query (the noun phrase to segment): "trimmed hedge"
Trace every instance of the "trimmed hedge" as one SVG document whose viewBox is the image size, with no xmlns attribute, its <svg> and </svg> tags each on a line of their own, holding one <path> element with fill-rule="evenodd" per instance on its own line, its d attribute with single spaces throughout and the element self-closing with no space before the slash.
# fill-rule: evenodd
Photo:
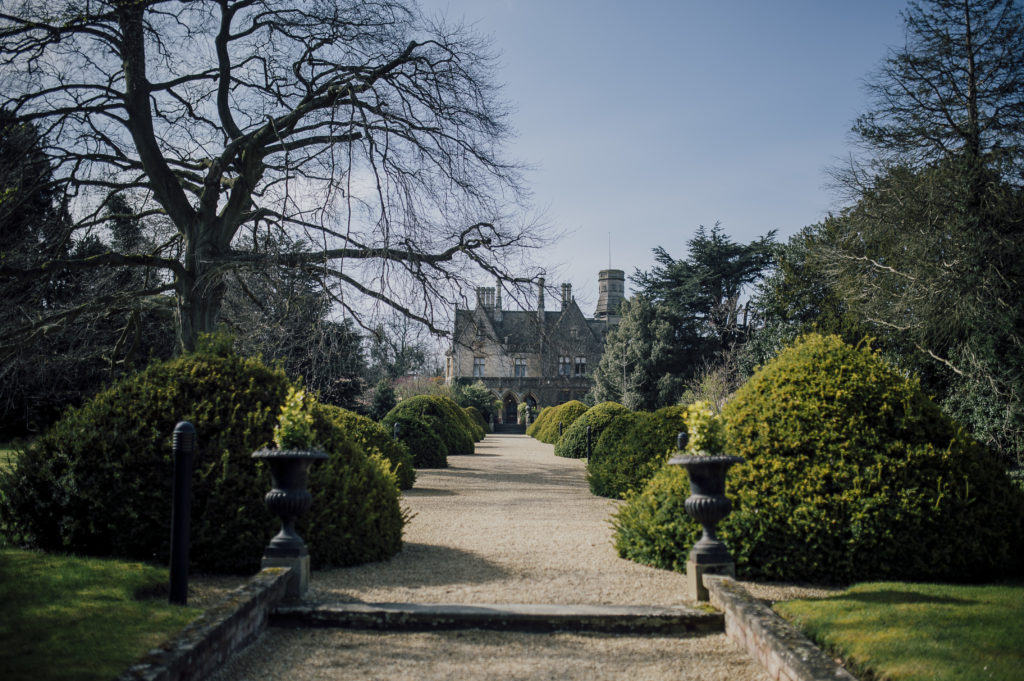
<svg viewBox="0 0 1024 681">
<path fill-rule="evenodd" d="M 447 467 L 447 456 L 473 454 L 475 449 L 474 438 L 477 433 L 477 428 L 462 409 L 449 398 L 433 395 L 418 395 L 402 401 L 384 417 L 381 423 L 391 433 L 396 422 L 401 423 L 399 438 L 408 446 L 414 458 L 414 467 L 419 468 Z"/>
<path fill-rule="evenodd" d="M 548 417 L 536 431 L 534 437 L 543 442 L 554 445 L 560 438 L 559 429 L 559 424 L 562 423 L 562 433 L 564 434 L 576 419 L 583 415 L 589 408 L 583 402 L 573 400 L 556 406 L 551 409 Z"/>
<path fill-rule="evenodd" d="M 463 409 L 472 422 L 478 427 L 483 434 L 477 441 L 482 440 L 490 430 L 490 426 L 484 418 L 481 412 L 474 406 L 466 406 Z"/>
<path fill-rule="evenodd" d="M 617 403 L 611 401 L 600 403 L 592 407 L 574 421 L 572 425 L 564 431 L 562 438 L 556 443 L 554 451 L 555 455 L 570 458 L 583 458 L 587 457 L 586 444 L 587 425 L 591 425 L 591 448 L 595 447 L 601 435 L 608 426 L 617 416 L 630 412 L 627 408 Z"/>
<path fill-rule="evenodd" d="M 685 431 L 685 408 L 677 406 L 663 408 L 655 412 L 629 412 L 618 415 L 604 430 L 597 442 L 587 466 L 587 476 L 591 491 L 596 495 L 619 499 L 630 492 L 639 492 L 653 475 L 663 466 L 675 449 L 678 432 Z"/>
<path fill-rule="evenodd" d="M 265 507 L 262 496 L 270 489 L 269 469 L 251 458 L 252 452 L 268 445 L 290 382 L 281 369 L 270 368 L 253 358 L 196 354 L 156 364 L 113 385 L 77 409 L 73 409 L 22 453 L 13 472 L 3 476 L 0 515 L 19 540 L 41 549 L 143 560 L 167 561 L 173 465 L 171 459 L 172 432 L 177 420 L 187 419 L 195 425 L 199 439 L 192 484 L 191 562 L 196 571 L 245 573 L 257 570 L 263 549 L 280 524 Z M 311 510 L 300 519 L 299 530 L 310 543 L 312 563 L 320 567 L 386 559 L 399 550 L 404 519 L 398 505 L 398 489 L 386 463 L 365 454 L 321 414 L 315 428 L 329 459 L 312 467 L 310 488 L 315 500 Z"/>
<path fill-rule="evenodd" d="M 539 431 L 552 416 L 556 409 L 556 407 L 549 406 L 543 408 L 534 420 L 526 429 L 526 433 L 528 436 L 536 438 Z"/>
<path fill-rule="evenodd" d="M 321 405 L 325 415 L 329 418 L 347 435 L 348 439 L 358 445 L 369 455 L 375 454 L 387 461 L 395 475 L 399 488 L 403 490 L 411 489 L 415 481 L 415 473 L 412 455 L 406 445 L 392 436 L 382 425 L 365 416 L 331 405 Z"/>
<path fill-rule="evenodd" d="M 1013 485 L 995 457 L 947 417 L 924 394 L 916 380 L 908 380 L 868 348 L 852 348 L 838 337 L 806 336 L 756 373 L 724 408 L 727 451 L 747 458 L 745 464 L 732 467 L 727 486 L 735 511 L 719 527 L 737 562 L 738 571 L 747 578 L 842 583 L 866 580 L 985 580 L 1020 576 L 1024 570 L 1024 495 Z M 685 556 L 697 534 L 696 524 L 674 518 L 667 488 L 683 479 L 670 473 L 659 473 L 641 494 L 632 496 L 613 521 L 619 554 L 646 563 L 678 568 L 678 556 Z M 674 553 L 663 546 L 670 536 L 676 544 Z"/>
</svg>

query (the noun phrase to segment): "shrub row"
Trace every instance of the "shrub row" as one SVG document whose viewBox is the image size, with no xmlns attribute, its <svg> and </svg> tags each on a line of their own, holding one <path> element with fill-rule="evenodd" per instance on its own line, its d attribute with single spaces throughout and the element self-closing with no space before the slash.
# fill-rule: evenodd
<svg viewBox="0 0 1024 681">
<path fill-rule="evenodd" d="M 665 463 L 675 450 L 678 433 L 685 431 L 685 408 L 677 406 L 661 408 L 655 412 L 624 412 L 617 415 L 601 433 L 587 466 L 587 476 L 591 491 L 596 495 L 613 498 L 620 498 L 631 492 L 638 492 Z"/>
<path fill-rule="evenodd" d="M 0 480 L 3 490 L 0 515 L 19 541 L 44 550 L 167 561 L 173 464 L 171 454 L 172 431 L 179 418 L 191 421 L 197 429 L 198 445 L 192 482 L 192 569 L 209 572 L 250 572 L 257 569 L 263 549 L 280 523 L 264 506 L 263 497 L 270 488 L 269 470 L 251 458 L 253 452 L 270 444 L 278 411 L 291 384 L 282 370 L 267 367 L 258 360 L 231 355 L 196 354 L 156 364 L 118 383 L 65 416 L 19 455 L 17 467 Z M 319 444 L 329 453 L 328 461 L 315 464 L 309 477 L 314 506 L 299 522 L 299 532 L 309 541 L 312 561 L 317 568 L 387 559 L 399 549 L 404 521 L 392 465 L 376 454 L 367 455 L 330 410 L 321 406 L 316 413 L 315 429 Z"/>
<path fill-rule="evenodd" d="M 473 455 L 475 448 L 474 443 L 486 436 L 485 430 L 471 419 L 467 412 L 449 398 L 437 395 L 418 395 L 402 401 L 386 415 L 380 424 L 389 432 L 393 432 L 395 424 L 399 424 L 399 438 L 411 451 L 415 468 L 433 468 L 446 467 L 448 455 Z"/>
<path fill-rule="evenodd" d="M 554 444 L 560 439 L 560 428 L 563 435 L 575 421 L 588 410 L 588 406 L 576 399 L 568 402 L 545 409 L 537 419 L 536 426 L 530 434 L 540 441 L 550 444 Z"/>
<path fill-rule="evenodd" d="M 720 533 L 736 559 L 739 573 L 749 578 L 840 583 L 864 580 L 981 580 L 1022 576 L 1024 563 L 1024 494 L 1011 482 L 999 462 L 924 395 L 917 381 L 906 378 L 867 347 L 853 348 L 836 337 L 810 335 L 784 351 L 743 386 L 724 408 L 726 451 L 745 457 L 746 463 L 731 468 L 727 488 L 735 510 L 720 526 Z M 613 520 L 616 547 L 623 557 L 671 569 L 681 569 L 700 528 L 682 514 L 681 502 L 688 495 L 686 473 L 666 466 L 621 508 Z"/>
<path fill-rule="evenodd" d="M 583 414 L 573 421 L 572 425 L 564 431 L 563 435 L 555 445 L 554 455 L 570 458 L 585 458 L 587 454 L 587 425 L 591 428 L 591 448 L 592 450 L 606 427 L 619 415 L 629 411 L 626 407 L 614 402 L 604 402 L 590 408 Z"/>
</svg>

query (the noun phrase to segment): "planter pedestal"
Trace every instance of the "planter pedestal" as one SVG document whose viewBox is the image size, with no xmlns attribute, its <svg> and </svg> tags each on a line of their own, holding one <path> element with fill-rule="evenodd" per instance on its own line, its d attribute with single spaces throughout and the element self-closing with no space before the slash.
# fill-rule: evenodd
<svg viewBox="0 0 1024 681">
<path fill-rule="evenodd" d="M 327 453 L 317 450 L 288 450 L 264 449 L 253 453 L 252 457 L 266 461 L 269 465 L 272 478 L 272 490 L 265 495 L 266 506 L 282 519 L 281 529 L 264 550 L 261 567 L 286 567 L 293 570 L 285 596 L 294 599 L 301 599 L 309 588 L 310 560 L 307 546 L 295 530 L 295 521 L 310 507 L 312 498 L 307 488 L 309 466 L 315 461 L 327 458 Z"/>
<path fill-rule="evenodd" d="M 741 457 L 718 455 L 680 455 L 669 460 L 669 464 L 686 467 L 690 483 L 690 495 L 685 502 L 686 512 L 703 526 L 703 535 L 693 546 L 687 560 L 686 577 L 688 592 L 695 601 L 709 601 L 709 594 L 703 583 L 703 574 L 735 575 L 735 562 L 724 543 L 716 536 L 715 529 L 717 523 L 728 515 L 733 505 L 725 493 L 725 479 L 728 468 L 734 464 L 745 461 Z"/>
</svg>

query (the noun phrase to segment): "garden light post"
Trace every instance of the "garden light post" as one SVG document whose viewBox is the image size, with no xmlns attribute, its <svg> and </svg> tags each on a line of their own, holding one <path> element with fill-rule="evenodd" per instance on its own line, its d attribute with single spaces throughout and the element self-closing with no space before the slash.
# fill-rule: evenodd
<svg viewBox="0 0 1024 681">
<path fill-rule="evenodd" d="M 196 432 L 194 426 L 185 420 L 177 424 L 173 432 L 172 453 L 174 467 L 172 489 L 171 545 L 170 550 L 170 589 L 169 600 L 171 604 L 183 605 L 187 603 L 190 536 L 191 480 L 196 442 Z"/>
<path fill-rule="evenodd" d="M 720 574 L 735 576 L 735 562 L 724 543 L 717 537 L 715 529 L 717 524 L 730 513 L 733 504 L 725 494 L 725 481 L 728 468 L 745 460 L 741 457 L 710 453 L 702 453 L 690 455 L 678 455 L 670 459 L 668 464 L 686 467 L 690 483 L 690 495 L 685 501 L 685 511 L 703 527 L 702 536 L 693 546 L 687 560 L 686 571 L 689 593 L 698 601 L 709 601 L 709 595 L 703 583 L 703 574 Z M 677 439 L 677 446 L 681 451 L 686 443 L 686 433 L 680 433 Z"/>
</svg>

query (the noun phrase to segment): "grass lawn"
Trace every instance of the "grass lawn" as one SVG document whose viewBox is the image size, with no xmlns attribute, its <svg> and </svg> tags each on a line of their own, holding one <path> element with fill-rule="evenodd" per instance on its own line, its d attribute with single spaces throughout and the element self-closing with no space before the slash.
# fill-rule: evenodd
<svg viewBox="0 0 1024 681">
<path fill-rule="evenodd" d="M 0 675 L 4 680 L 113 679 L 149 650 L 157 646 L 198 615 L 201 610 L 167 605 L 166 594 L 137 600 L 136 594 L 156 591 L 168 581 L 167 571 L 138 563 L 52 555 L 36 552 L 5 548 L 0 551 Z"/>
<path fill-rule="evenodd" d="M 866 679 L 872 678 L 890 681 L 918 681 L 977 680 L 1018 681 L 1024 677 L 1024 584 L 986 585 L 980 586 L 902 583 L 870 583 L 855 586 L 839 594 L 818 600 L 805 600 L 777 603 L 774 608 L 784 617 L 803 629 L 815 642 L 845 659 L 850 670 Z"/>
</svg>

